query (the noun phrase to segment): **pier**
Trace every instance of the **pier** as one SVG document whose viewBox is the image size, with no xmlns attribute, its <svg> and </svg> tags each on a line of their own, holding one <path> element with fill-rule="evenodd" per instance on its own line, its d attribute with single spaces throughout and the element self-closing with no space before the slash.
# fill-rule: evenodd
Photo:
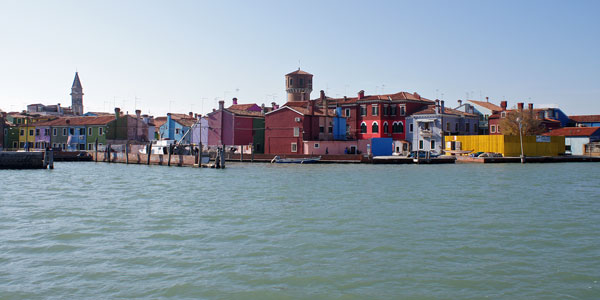
<svg viewBox="0 0 600 300">
<path fill-rule="evenodd" d="M 54 169 L 54 158 L 53 151 L 49 151 L 37 152 L 0 152 L 0 169 L 48 169 L 46 168 Z"/>
</svg>

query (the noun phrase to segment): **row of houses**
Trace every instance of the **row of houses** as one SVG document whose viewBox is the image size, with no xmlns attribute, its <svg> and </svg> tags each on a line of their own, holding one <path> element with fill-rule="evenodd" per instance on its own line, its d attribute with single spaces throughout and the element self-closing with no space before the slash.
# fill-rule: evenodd
<svg viewBox="0 0 600 300">
<path fill-rule="evenodd" d="M 143 114 L 138 110 L 135 115 L 124 114 L 117 107 L 114 114 L 89 112 L 80 117 L 58 117 L 46 114 L 18 113 L 0 113 L 0 148 L 14 150 L 51 147 L 69 151 L 94 149 L 95 145 L 116 144 L 143 144 L 156 140 L 172 140 L 184 144 L 222 146 L 242 152 L 266 153 L 278 155 L 287 154 L 321 155 L 326 154 L 355 154 L 364 153 L 382 155 L 407 154 L 411 151 L 420 150 L 441 154 L 445 146 L 445 137 L 469 135 L 503 135 L 507 129 L 502 127 L 503 120 L 516 113 L 526 112 L 540 123 L 546 135 L 587 135 L 586 144 L 600 139 L 598 130 L 580 130 L 568 129 L 587 126 L 593 128 L 600 125 L 600 116 L 568 116 L 556 107 L 535 107 L 531 104 L 518 103 L 509 110 L 507 101 L 501 101 L 499 106 L 488 100 L 482 101 L 474 100 L 458 101 L 457 107 L 449 108 L 443 100 L 430 100 L 417 93 L 401 92 L 389 94 L 368 95 L 361 89 L 355 97 L 331 98 L 321 91 L 318 98 L 310 99 L 313 75 L 299 69 L 285 75 L 287 102 L 280 106 L 272 102 L 270 107 L 253 103 L 241 104 L 233 97 L 231 106 L 225 108 L 225 101 L 220 101 L 219 106 L 205 116 L 191 113 L 183 114 L 172 113 L 156 118 Z M 581 141 L 566 141 L 565 153 L 580 154 Z"/>
</svg>

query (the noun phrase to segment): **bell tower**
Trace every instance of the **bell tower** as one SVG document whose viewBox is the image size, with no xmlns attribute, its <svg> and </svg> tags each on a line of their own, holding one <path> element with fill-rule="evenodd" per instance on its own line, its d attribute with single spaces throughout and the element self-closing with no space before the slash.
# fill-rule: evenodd
<svg viewBox="0 0 600 300">
<path fill-rule="evenodd" d="M 288 102 L 296 102 L 309 101 L 312 90 L 312 79 L 313 75 L 307 72 L 303 71 L 299 69 L 286 75 L 285 74 L 286 84 L 286 89 L 288 96 Z"/>
<path fill-rule="evenodd" d="M 71 90 L 72 103 L 71 107 L 74 115 L 83 115 L 83 96 L 84 94 L 82 90 L 82 86 L 78 75 L 78 72 L 76 72 L 75 76 Z"/>
</svg>

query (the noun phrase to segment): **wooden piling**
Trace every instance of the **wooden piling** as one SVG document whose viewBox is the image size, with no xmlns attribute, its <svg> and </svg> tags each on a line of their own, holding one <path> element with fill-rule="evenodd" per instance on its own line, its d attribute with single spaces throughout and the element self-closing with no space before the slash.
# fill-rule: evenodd
<svg viewBox="0 0 600 300">
<path fill-rule="evenodd" d="M 107 155 L 108 163 L 111 163 L 111 144 L 106 145 L 108 146 L 107 149 Z"/>
<path fill-rule="evenodd" d="M 129 143 L 126 143 L 125 146 L 125 152 L 126 164 L 129 164 L 129 155 L 128 157 L 129 151 Z"/>
<path fill-rule="evenodd" d="M 255 161 L 254 160 L 254 144 L 252 144 L 250 145 L 251 155 L 251 162 Z"/>
<path fill-rule="evenodd" d="M 201 142 L 199 144 L 199 162 L 198 164 L 200 168 L 202 165 L 202 160 L 203 146 Z"/>
<path fill-rule="evenodd" d="M 95 162 L 98 162 L 98 137 L 96 137 L 95 142 Z"/>
<path fill-rule="evenodd" d="M 222 155 L 221 156 L 221 168 L 224 169 L 225 167 L 225 160 L 226 162 L 225 155 L 225 147 L 223 147 L 223 149 L 221 151 Z"/>
<path fill-rule="evenodd" d="M 240 162 L 243 162 L 243 152 L 244 154 L 243 146 L 240 146 L 241 151 L 240 152 Z"/>
<path fill-rule="evenodd" d="M 151 142 L 146 146 L 147 158 L 147 165 L 150 165 L 151 158 L 152 146 Z"/>
<path fill-rule="evenodd" d="M 170 166 L 171 164 L 171 158 L 173 150 L 173 146 L 171 144 L 168 149 L 169 149 L 168 152 L 168 164 L 166 165 Z"/>
<path fill-rule="evenodd" d="M 53 169 L 54 168 L 53 164 L 54 160 L 53 150 L 51 149 L 49 151 L 48 158 L 49 162 L 48 165 L 50 169 Z"/>
</svg>

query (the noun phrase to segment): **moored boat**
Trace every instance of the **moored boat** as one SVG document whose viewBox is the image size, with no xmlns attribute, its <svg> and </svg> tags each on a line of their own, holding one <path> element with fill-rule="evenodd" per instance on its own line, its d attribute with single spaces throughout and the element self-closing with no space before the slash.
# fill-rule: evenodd
<svg viewBox="0 0 600 300">
<path fill-rule="evenodd" d="M 295 163 L 302 164 L 313 163 L 317 162 L 321 159 L 320 155 L 319 157 L 301 158 L 282 158 L 278 156 L 275 156 L 271 162 L 272 163 Z"/>
</svg>

